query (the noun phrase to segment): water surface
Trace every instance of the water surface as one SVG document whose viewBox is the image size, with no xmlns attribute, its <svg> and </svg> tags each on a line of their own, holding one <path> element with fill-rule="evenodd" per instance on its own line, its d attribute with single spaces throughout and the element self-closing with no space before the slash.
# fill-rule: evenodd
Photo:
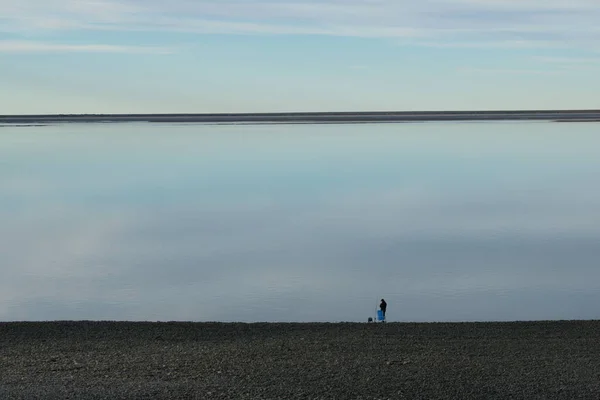
<svg viewBox="0 0 600 400">
<path fill-rule="evenodd" d="M 0 320 L 110 319 L 129 320 L 310 321 L 364 321 L 374 314 L 379 298 L 387 299 L 389 320 L 424 321 L 553 319 L 600 318 L 600 174 L 598 123 L 563 124 L 530 122 L 526 123 L 464 123 L 317 125 L 69 124 L 40 127 L 1 127 L 0 136 Z"/>
</svg>

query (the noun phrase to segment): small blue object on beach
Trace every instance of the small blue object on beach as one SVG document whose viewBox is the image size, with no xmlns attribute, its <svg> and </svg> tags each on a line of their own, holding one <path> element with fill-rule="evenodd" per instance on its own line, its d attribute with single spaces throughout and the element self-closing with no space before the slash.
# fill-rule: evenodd
<svg viewBox="0 0 600 400">
<path fill-rule="evenodd" d="M 381 310 L 377 310 L 377 317 L 378 321 L 383 321 L 384 319 L 383 311 Z"/>
</svg>

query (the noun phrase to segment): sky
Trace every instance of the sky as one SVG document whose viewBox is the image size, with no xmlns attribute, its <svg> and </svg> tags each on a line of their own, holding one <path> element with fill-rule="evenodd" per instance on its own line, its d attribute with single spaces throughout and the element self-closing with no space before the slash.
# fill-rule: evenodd
<svg viewBox="0 0 600 400">
<path fill-rule="evenodd" d="M 149 113 L 174 112 L 197 113 L 241 112 L 550 109 L 600 109 L 600 24 L 600 2 L 594 0 L 169 0 L 0 0 L 0 115 L 51 113 Z"/>
</svg>

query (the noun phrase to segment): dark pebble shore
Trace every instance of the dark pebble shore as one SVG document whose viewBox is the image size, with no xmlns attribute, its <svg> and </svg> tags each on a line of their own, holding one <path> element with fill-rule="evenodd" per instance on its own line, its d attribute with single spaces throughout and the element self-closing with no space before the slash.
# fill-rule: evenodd
<svg viewBox="0 0 600 400">
<path fill-rule="evenodd" d="M 521 322 L 507 323 L 401 323 L 376 324 L 340 323 L 255 323 L 184 323 L 82 322 L 28 322 L 0 323 L 0 399 L 412 399 L 600 399 L 600 321 Z"/>
</svg>

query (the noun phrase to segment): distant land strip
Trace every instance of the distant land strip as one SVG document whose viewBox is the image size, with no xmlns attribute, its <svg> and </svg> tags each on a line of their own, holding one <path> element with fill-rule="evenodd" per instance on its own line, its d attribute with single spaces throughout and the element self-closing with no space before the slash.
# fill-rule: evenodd
<svg viewBox="0 0 600 400">
<path fill-rule="evenodd" d="M 408 112 L 305 112 L 271 113 L 171 114 L 67 114 L 45 115 L 0 115 L 0 124 L 41 124 L 64 123 L 107 123 L 130 122 L 171 123 L 325 123 L 365 123 L 410 122 L 457 121 L 512 121 L 529 120 L 571 122 L 600 122 L 600 110 L 540 110 L 538 111 L 430 111 Z"/>
</svg>

